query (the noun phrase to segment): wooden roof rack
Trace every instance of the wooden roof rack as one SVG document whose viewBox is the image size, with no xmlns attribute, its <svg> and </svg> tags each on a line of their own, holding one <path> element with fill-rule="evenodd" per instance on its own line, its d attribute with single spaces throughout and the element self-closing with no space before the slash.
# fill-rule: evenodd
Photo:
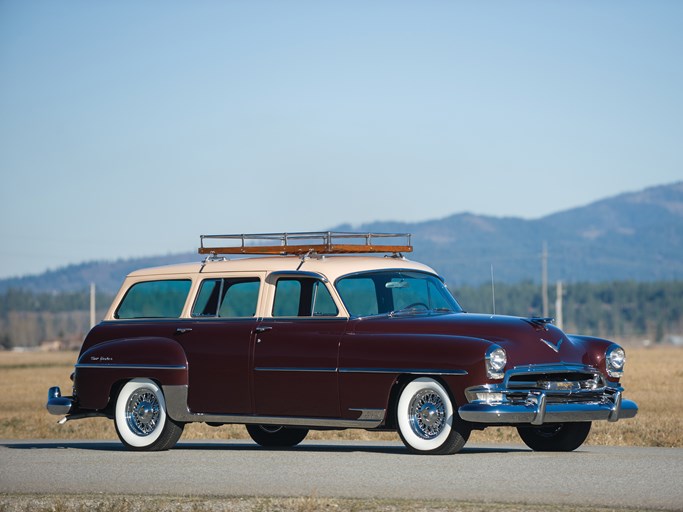
<svg viewBox="0 0 683 512">
<path fill-rule="evenodd" d="M 228 235 L 200 235 L 200 241 L 199 254 L 245 254 L 278 255 L 335 254 L 392 253 L 412 252 L 411 234 L 331 232 L 298 232 L 293 233 L 232 234 Z"/>
</svg>

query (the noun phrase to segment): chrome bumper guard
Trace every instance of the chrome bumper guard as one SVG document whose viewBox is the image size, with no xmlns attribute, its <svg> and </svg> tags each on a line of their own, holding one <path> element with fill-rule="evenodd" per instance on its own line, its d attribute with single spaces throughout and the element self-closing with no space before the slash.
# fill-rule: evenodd
<svg viewBox="0 0 683 512">
<path fill-rule="evenodd" d="M 638 408 L 636 403 L 630 400 L 623 399 L 621 390 L 613 390 L 610 397 L 606 392 L 604 400 L 593 402 L 570 401 L 562 402 L 549 402 L 548 398 L 549 394 L 543 391 L 531 391 L 524 403 L 512 403 L 508 402 L 490 403 L 482 401 L 474 401 L 459 408 L 458 413 L 463 420 L 475 423 L 485 423 L 491 425 L 521 424 L 542 425 L 548 423 L 576 422 L 606 420 L 612 422 L 622 419 L 632 418 L 637 414 Z"/>
<path fill-rule="evenodd" d="M 74 402 L 72 397 L 61 396 L 61 391 L 59 387 L 50 387 L 48 393 L 48 400 L 46 406 L 49 413 L 55 415 L 66 415 L 71 412 Z"/>
</svg>

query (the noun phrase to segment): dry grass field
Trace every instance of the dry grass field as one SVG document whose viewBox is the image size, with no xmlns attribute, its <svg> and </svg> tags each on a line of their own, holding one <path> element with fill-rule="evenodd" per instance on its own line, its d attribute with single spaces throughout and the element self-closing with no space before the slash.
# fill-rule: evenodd
<svg viewBox="0 0 683 512">
<path fill-rule="evenodd" d="M 85 419 L 57 425 L 57 417 L 49 415 L 44 407 L 48 388 L 57 384 L 65 391 L 70 390 L 70 376 L 77 353 L 72 352 L 50 353 L 28 353 L 0 352 L 0 439 L 117 439 L 113 423 L 103 418 Z M 627 397 L 636 401 L 641 409 L 636 418 L 615 423 L 595 422 L 587 444 L 674 447 L 683 447 L 683 412 L 680 406 L 683 402 L 683 349 L 672 347 L 629 348 L 626 375 L 623 381 Z M 187 425 L 182 439 L 222 439 L 249 438 L 243 426 L 210 427 L 203 424 Z M 399 440 L 396 433 L 373 433 L 357 430 L 313 432 L 309 435 L 311 439 Z M 491 428 L 484 431 L 472 433 L 470 443 L 516 443 L 521 442 L 512 428 Z"/>
</svg>

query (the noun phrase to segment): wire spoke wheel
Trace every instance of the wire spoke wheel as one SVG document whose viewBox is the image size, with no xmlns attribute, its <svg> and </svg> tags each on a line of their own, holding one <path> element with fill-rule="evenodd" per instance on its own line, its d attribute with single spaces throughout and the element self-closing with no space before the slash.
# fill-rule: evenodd
<svg viewBox="0 0 683 512">
<path fill-rule="evenodd" d="M 114 417 L 116 430 L 120 440 L 130 450 L 152 451 L 167 450 L 175 445 L 183 432 L 184 424 L 175 421 L 167 415 L 165 399 L 161 387 L 151 379 L 137 378 L 129 381 L 122 387 L 116 400 Z"/>
<path fill-rule="evenodd" d="M 470 429 L 458 416 L 447 390 L 441 383 L 434 379 L 426 377 L 421 377 L 408 382 L 400 392 L 396 408 L 396 422 L 400 437 L 409 451 L 419 454 L 450 454 L 455 453 L 463 447 L 469 437 Z"/>
<path fill-rule="evenodd" d="M 139 388 L 132 393 L 128 401 L 126 408 L 126 416 L 128 425 L 132 431 L 141 436 L 145 436 L 151 434 L 155 429 L 159 423 L 160 409 L 159 401 L 156 395 L 148 389 L 143 388 Z"/>
<path fill-rule="evenodd" d="M 413 432 L 424 439 L 432 439 L 439 435 L 446 425 L 445 416 L 445 406 L 437 391 L 432 389 L 427 389 L 419 392 L 413 397 L 409 406 L 409 415 Z"/>
</svg>

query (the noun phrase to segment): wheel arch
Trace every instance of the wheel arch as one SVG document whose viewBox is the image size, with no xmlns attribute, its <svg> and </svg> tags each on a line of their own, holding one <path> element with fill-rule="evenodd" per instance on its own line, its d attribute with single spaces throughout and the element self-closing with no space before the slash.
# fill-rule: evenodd
<svg viewBox="0 0 683 512">
<path fill-rule="evenodd" d="M 457 414 L 457 403 L 450 385 L 442 376 L 427 374 L 403 373 L 396 378 L 394 384 L 391 388 L 387 408 L 387 417 L 385 423 L 386 427 L 394 430 L 398 428 L 397 419 L 397 406 L 401 393 L 407 384 L 418 378 L 424 377 L 433 379 L 444 387 L 448 394 L 454 408 L 454 414 Z"/>
<path fill-rule="evenodd" d="M 158 385 L 188 385 L 188 366 L 186 354 L 180 344 L 173 339 L 156 337 L 146 337 L 144 338 L 123 338 L 100 343 L 83 352 L 77 361 L 74 382 L 79 402 L 79 407 L 83 410 L 109 411 L 124 384 L 134 378 L 143 378 L 150 379 Z"/>
</svg>

